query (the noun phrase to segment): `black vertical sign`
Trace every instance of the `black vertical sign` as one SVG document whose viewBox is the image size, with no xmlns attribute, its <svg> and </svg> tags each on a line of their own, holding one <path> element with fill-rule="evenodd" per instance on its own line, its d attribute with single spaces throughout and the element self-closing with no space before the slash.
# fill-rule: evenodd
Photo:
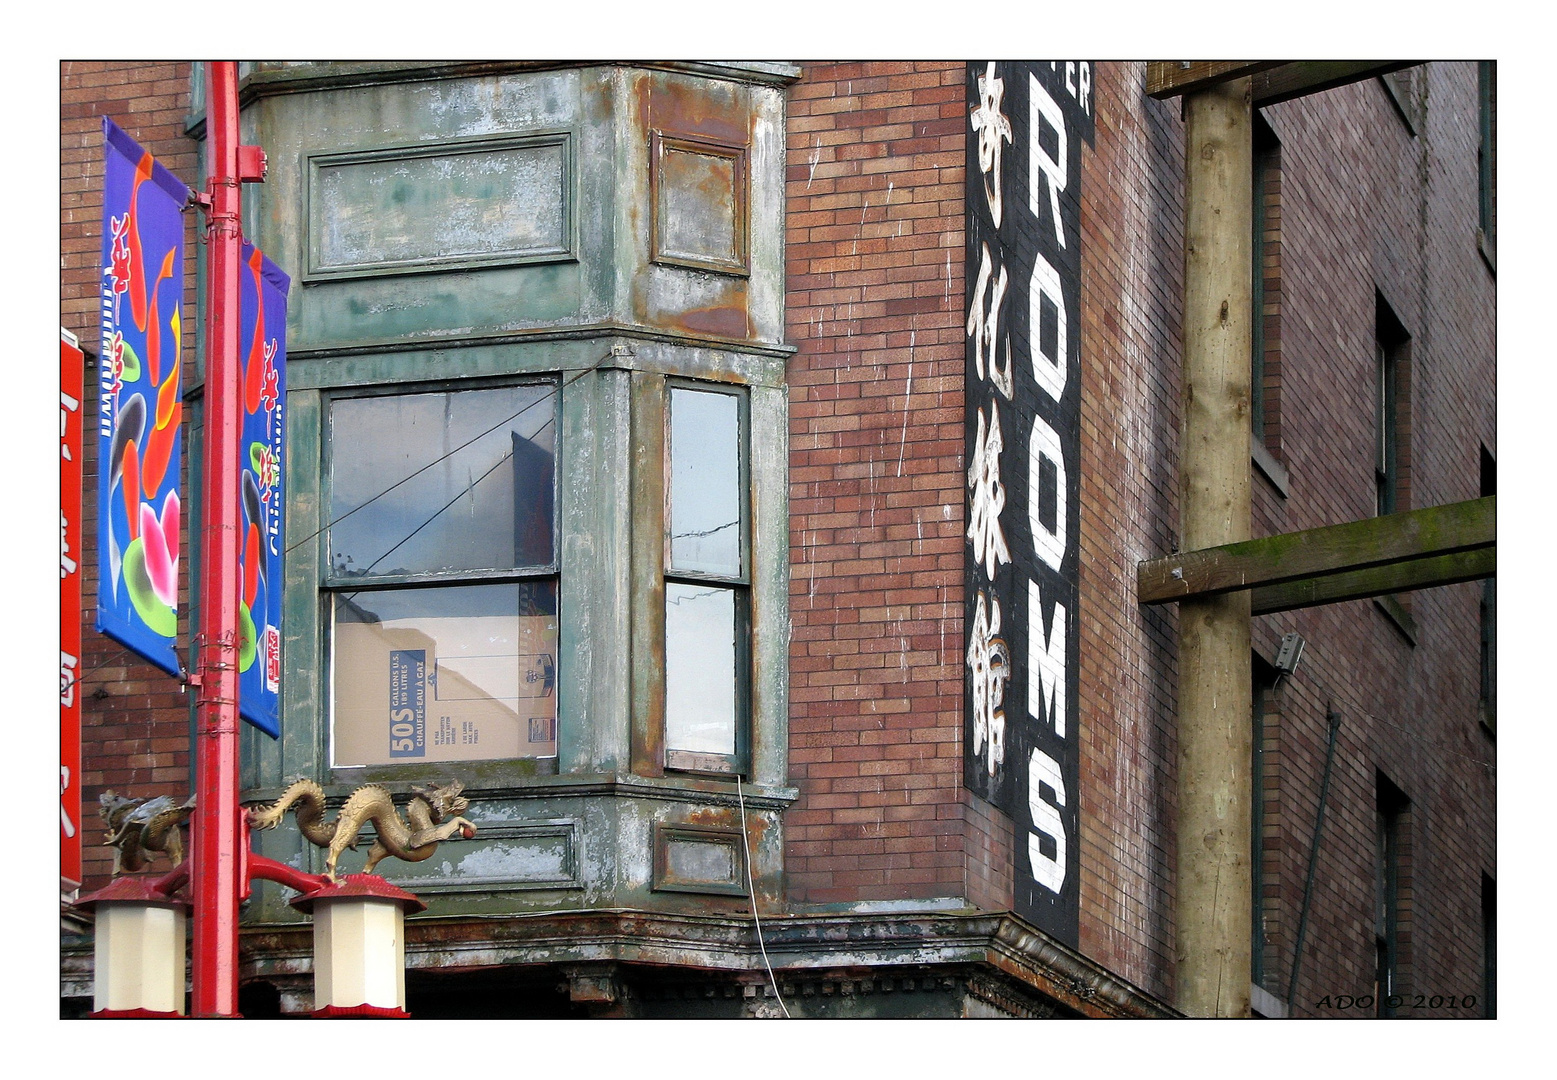
<svg viewBox="0 0 1557 1080">
<path fill-rule="evenodd" d="M 1009 813 L 1015 826 L 1012 868 L 1016 913 L 1073 946 L 1078 940 L 1079 879 L 1077 694 L 1079 686 L 1080 218 L 1081 145 L 1094 139 L 1092 62 L 976 62 L 968 68 L 966 451 L 967 455 L 965 781 L 969 789 Z"/>
</svg>

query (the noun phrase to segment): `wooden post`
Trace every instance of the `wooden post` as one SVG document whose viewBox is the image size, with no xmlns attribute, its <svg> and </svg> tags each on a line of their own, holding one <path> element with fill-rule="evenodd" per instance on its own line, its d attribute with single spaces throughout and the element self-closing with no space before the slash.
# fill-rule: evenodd
<svg viewBox="0 0 1557 1080">
<path fill-rule="evenodd" d="M 1186 95 L 1186 177 L 1183 425 L 1181 447 L 1181 548 L 1192 551 L 1248 539 L 1250 530 L 1250 405 L 1252 165 L 1251 80 L 1242 78 Z M 1178 1007 L 1191 1017 L 1246 1017 L 1250 1015 L 1252 870 L 1251 863 L 1251 645 L 1248 591 L 1183 601 L 1179 606 L 1177 971 Z"/>
</svg>

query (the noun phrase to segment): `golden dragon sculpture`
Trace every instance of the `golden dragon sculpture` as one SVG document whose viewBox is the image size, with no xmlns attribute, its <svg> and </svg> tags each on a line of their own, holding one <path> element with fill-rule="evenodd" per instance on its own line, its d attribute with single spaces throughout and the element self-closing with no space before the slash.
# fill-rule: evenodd
<svg viewBox="0 0 1557 1080">
<path fill-rule="evenodd" d="M 187 822 L 195 807 L 194 796 L 182 804 L 175 804 L 169 796 L 161 796 L 148 800 L 124 796 L 109 790 L 99 795 L 99 814 L 108 831 L 104 845 L 116 848 L 112 875 L 138 872 L 149 866 L 151 854 L 164 853 L 173 867 L 183 861 L 182 826 Z"/>
<path fill-rule="evenodd" d="M 274 829 L 291 808 L 302 835 L 314 844 L 328 849 L 327 874 L 331 881 L 337 881 L 336 867 L 339 856 L 348 847 L 356 849 L 360 830 L 371 821 L 377 834 L 362 873 L 372 873 L 379 861 L 391 856 L 406 861 L 423 861 L 432 855 L 440 842 L 458 834 L 466 840 L 475 836 L 477 827 L 461 815 L 470 804 L 460 793 L 464 785 L 456 780 L 442 786 L 415 787 L 404 820 L 398 814 L 388 789 L 372 784 L 359 787 L 350 795 L 333 821 L 324 822 L 325 798 L 321 785 L 310 779 L 300 779 L 292 783 L 273 805 L 248 809 L 248 819 L 252 829 Z"/>
</svg>

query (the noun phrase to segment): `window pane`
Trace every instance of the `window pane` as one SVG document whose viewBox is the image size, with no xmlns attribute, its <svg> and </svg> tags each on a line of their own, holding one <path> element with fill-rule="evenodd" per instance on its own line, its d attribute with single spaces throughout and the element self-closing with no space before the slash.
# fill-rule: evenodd
<svg viewBox="0 0 1557 1080">
<path fill-rule="evenodd" d="M 553 508 L 555 436 L 555 386 L 544 384 L 479 390 L 337 400 L 330 409 L 332 438 L 330 556 L 332 575 L 345 576 L 549 565 L 553 562 Z"/>
<path fill-rule="evenodd" d="M 735 602 L 733 590 L 678 583 L 666 583 L 666 749 L 725 755 L 735 754 L 736 696 Z"/>
<path fill-rule="evenodd" d="M 335 766 L 547 757 L 556 755 L 556 586 L 554 580 L 452 588 L 381 590 L 334 594 L 332 650 L 332 761 Z"/>
<path fill-rule="evenodd" d="M 672 389 L 670 397 L 671 433 L 670 526 L 671 537 L 669 558 L 671 569 L 738 577 L 742 574 L 741 545 L 740 448 L 739 398 L 729 394 Z"/>
</svg>

